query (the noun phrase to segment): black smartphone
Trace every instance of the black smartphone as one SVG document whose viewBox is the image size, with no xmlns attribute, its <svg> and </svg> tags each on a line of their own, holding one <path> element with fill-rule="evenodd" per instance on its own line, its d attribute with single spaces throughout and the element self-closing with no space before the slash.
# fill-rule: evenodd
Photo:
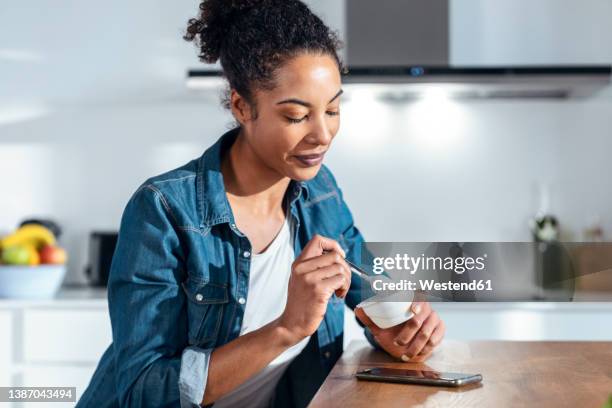
<svg viewBox="0 0 612 408">
<path fill-rule="evenodd" d="M 455 373 L 432 371 L 408 369 L 401 369 L 377 367 L 363 370 L 356 373 L 356 377 L 361 380 L 415 384 L 455 387 L 481 382 L 482 378 L 482 374 L 475 374 Z"/>
</svg>

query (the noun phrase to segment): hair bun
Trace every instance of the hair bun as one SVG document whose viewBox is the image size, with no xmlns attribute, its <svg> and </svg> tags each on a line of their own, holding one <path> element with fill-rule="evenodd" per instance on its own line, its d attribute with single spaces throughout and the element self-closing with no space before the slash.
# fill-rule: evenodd
<svg viewBox="0 0 612 408">
<path fill-rule="evenodd" d="M 223 45 L 223 41 L 227 34 L 228 29 L 235 23 L 236 19 L 248 13 L 255 8 L 275 3 L 275 0 L 204 0 L 199 4 L 200 14 L 197 18 L 189 19 L 186 33 L 183 38 L 188 41 L 195 41 L 200 49 L 200 53 L 199 57 L 203 62 L 214 63 L 219 59 L 220 53 Z"/>
</svg>

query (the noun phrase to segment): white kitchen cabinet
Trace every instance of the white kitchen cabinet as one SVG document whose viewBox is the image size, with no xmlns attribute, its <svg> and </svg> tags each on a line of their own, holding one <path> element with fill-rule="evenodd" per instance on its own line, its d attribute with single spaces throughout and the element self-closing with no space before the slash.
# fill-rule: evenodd
<svg viewBox="0 0 612 408">
<path fill-rule="evenodd" d="M 78 399 L 89 382 L 100 358 L 112 340 L 112 334 L 105 290 L 85 289 L 61 290 L 56 300 L 18 300 L 0 299 L 0 379 L 0 386 L 19 386 L 36 387 L 51 386 L 76 387 L 76 398 Z M 0 406 L 25 407 L 73 407 L 74 403 L 33 403 L 0 403 Z"/>
<path fill-rule="evenodd" d="M 95 363 L 112 340 L 110 322 L 107 310 L 89 307 L 85 310 L 57 309 L 50 310 L 40 309 L 31 309 L 23 312 L 23 356 L 25 362 L 56 362 Z"/>
<path fill-rule="evenodd" d="M 11 359 L 13 351 L 12 336 L 13 336 L 12 325 L 12 315 L 10 311 L 0 310 L 0 385 L 9 384 L 10 375 L 8 370 L 5 369 L 5 367 Z"/>
</svg>

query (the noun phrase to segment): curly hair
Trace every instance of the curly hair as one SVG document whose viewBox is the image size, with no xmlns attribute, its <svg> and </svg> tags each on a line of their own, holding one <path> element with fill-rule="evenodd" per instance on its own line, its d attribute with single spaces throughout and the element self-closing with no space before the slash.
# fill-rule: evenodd
<svg viewBox="0 0 612 408">
<path fill-rule="evenodd" d="M 184 39 L 195 43 L 199 49 L 199 60 L 206 63 L 215 63 L 218 59 L 230 87 L 234 89 L 254 107 L 253 90 L 258 89 L 271 90 L 275 87 L 274 78 L 275 71 L 284 63 L 299 53 L 307 52 L 331 55 L 336 61 L 341 72 L 347 71 L 337 52 L 343 45 L 336 34 L 300 0 L 203 0 L 199 6 L 199 17 L 189 19 Z M 223 104 L 226 108 L 230 108 L 229 92 L 225 94 Z"/>
</svg>

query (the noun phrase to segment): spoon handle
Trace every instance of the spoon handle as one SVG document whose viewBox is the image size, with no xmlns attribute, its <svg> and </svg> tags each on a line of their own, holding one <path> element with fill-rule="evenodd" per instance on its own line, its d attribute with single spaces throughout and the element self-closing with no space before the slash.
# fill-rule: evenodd
<svg viewBox="0 0 612 408">
<path fill-rule="evenodd" d="M 349 266 L 352 272 L 358 276 L 362 279 L 369 281 L 371 278 L 371 276 L 367 274 L 368 273 L 361 268 L 345 258 L 345 261 Z M 327 253 L 332 252 L 328 250 L 325 250 L 322 252 Z"/>
</svg>

